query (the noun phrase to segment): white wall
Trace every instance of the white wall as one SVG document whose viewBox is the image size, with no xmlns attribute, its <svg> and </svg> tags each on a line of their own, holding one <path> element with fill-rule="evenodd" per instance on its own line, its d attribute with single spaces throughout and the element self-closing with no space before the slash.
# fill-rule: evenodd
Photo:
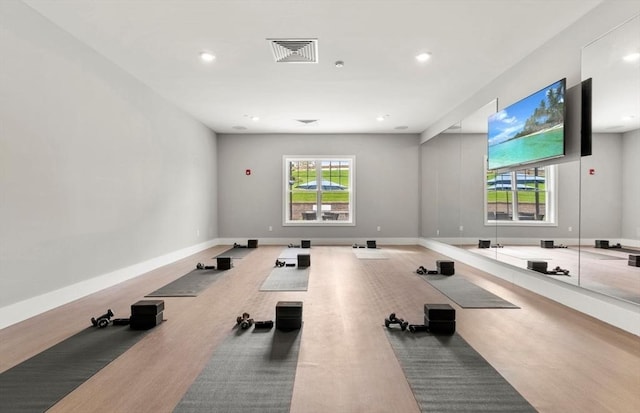
<svg viewBox="0 0 640 413">
<path fill-rule="evenodd" d="M 220 238 L 248 238 L 305 239 L 344 240 L 348 243 L 355 239 L 410 238 L 413 244 L 418 235 L 418 176 L 418 135 L 412 134 L 335 135 L 317 134 L 301 135 L 291 134 L 269 135 L 227 135 L 219 134 L 218 139 L 219 166 L 218 173 Z M 356 155 L 356 226 L 346 227 L 283 227 L 283 155 Z M 245 175 L 246 168 L 253 170 L 250 176 Z M 268 231 L 270 225 L 274 230 Z"/>
<path fill-rule="evenodd" d="M 622 220 L 621 225 L 622 239 L 625 240 L 625 244 L 640 247 L 640 178 L 640 165 L 638 157 L 640 154 L 640 129 L 625 133 L 622 138 L 622 168 L 620 178 L 622 188 Z"/>
<path fill-rule="evenodd" d="M 626 179 L 633 186 L 628 177 L 625 178 L 622 172 L 626 162 L 623 157 L 623 134 L 594 134 L 592 139 L 593 155 L 581 159 L 580 192 L 581 201 L 580 206 L 580 237 L 586 239 L 602 239 L 609 240 L 613 243 L 619 241 L 623 235 L 623 211 L 631 207 L 624 204 L 624 189 L 623 184 Z M 636 183 L 636 192 L 640 189 L 640 184 Z M 594 174 L 589 174 L 590 169 L 594 169 Z M 631 202 L 631 198 L 627 198 L 627 202 Z M 636 208 L 640 205 L 637 201 Z M 636 155 L 640 154 L 637 149 Z M 586 242 L 584 244 L 594 244 Z"/>
<path fill-rule="evenodd" d="M 164 100 L 135 79 L 20 2 L 3 0 L 0 4 L 0 199 L 0 309 L 39 296 L 48 298 L 49 306 L 74 297 L 74 285 L 82 294 L 138 274 L 120 271 L 133 265 L 138 272 L 163 263 L 160 257 L 204 246 L 207 241 L 217 237 L 216 160 L 216 137 L 213 132 Z M 87 288 L 88 282 L 97 279 L 101 280 Z"/>
</svg>

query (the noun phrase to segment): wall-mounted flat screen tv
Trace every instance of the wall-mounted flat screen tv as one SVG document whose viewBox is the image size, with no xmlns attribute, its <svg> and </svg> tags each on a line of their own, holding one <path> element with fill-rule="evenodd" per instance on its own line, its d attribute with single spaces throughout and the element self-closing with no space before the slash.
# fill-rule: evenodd
<svg viewBox="0 0 640 413">
<path fill-rule="evenodd" d="M 488 170 L 505 169 L 522 165 L 526 165 L 553 158 L 564 156 L 565 152 L 565 101 L 566 79 L 562 79 L 505 108 L 490 116 L 488 120 Z"/>
</svg>

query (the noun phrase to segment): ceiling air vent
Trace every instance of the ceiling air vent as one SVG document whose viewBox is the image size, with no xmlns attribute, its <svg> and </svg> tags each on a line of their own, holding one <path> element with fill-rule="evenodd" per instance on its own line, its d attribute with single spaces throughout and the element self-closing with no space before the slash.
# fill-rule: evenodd
<svg viewBox="0 0 640 413">
<path fill-rule="evenodd" d="M 317 39 L 267 39 L 271 45 L 274 58 L 277 63 L 318 63 Z"/>
<path fill-rule="evenodd" d="M 299 122 L 307 125 L 312 124 L 318 121 L 317 119 L 295 119 Z"/>
</svg>

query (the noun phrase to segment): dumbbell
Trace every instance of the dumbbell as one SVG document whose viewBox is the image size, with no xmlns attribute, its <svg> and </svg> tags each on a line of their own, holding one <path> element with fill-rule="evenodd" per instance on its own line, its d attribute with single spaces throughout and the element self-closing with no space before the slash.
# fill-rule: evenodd
<svg viewBox="0 0 640 413">
<path fill-rule="evenodd" d="M 91 317 L 91 321 L 92 325 L 100 328 L 104 328 L 109 324 L 111 316 L 112 318 L 114 314 L 109 308 L 108 311 L 104 314 L 96 318 Z"/>
<path fill-rule="evenodd" d="M 278 267 L 283 267 L 287 264 L 286 263 L 285 261 L 281 261 L 278 259 L 276 259 L 275 266 Z"/>
<path fill-rule="evenodd" d="M 196 266 L 196 269 L 203 270 L 208 270 L 215 269 L 215 266 L 208 266 L 202 263 L 198 263 Z"/>
<path fill-rule="evenodd" d="M 247 329 L 253 325 L 254 324 L 254 320 L 250 317 L 249 313 L 244 312 L 241 317 L 240 315 L 236 320 L 238 325 L 243 329 Z"/>
<path fill-rule="evenodd" d="M 396 313 L 391 313 L 388 318 L 385 318 L 385 325 L 388 329 L 392 324 L 398 324 L 403 332 L 406 330 L 409 324 L 408 322 L 401 318 L 396 317 Z"/>
</svg>

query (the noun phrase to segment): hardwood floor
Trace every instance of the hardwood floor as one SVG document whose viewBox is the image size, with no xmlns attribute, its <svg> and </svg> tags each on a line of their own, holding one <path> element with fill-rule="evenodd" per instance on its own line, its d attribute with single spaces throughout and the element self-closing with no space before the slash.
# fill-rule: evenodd
<svg viewBox="0 0 640 413">
<path fill-rule="evenodd" d="M 259 292 L 260 287 L 284 246 L 261 246 L 245 258 L 234 261 L 235 266 L 197 297 L 165 298 L 165 322 L 54 406 L 50 412 L 171 412 L 217 347 L 232 330 L 237 316 L 246 310 L 256 319 L 273 319 L 275 303 L 280 300 L 299 300 L 304 302 L 304 326 L 290 412 L 419 412 L 416 402 L 384 333 L 383 320 L 391 311 L 414 323 L 421 323 L 424 303 L 449 303 L 457 310 L 457 332 L 482 355 L 540 412 L 640 412 L 640 337 L 625 332 L 468 266 L 456 262 L 456 277 L 464 277 L 522 308 L 518 309 L 462 309 L 413 273 L 419 265 L 435 269 L 435 260 L 445 257 L 418 246 L 381 247 L 388 259 L 357 259 L 349 246 L 313 246 L 311 250 L 311 269 L 308 292 Z M 189 272 L 197 262 L 212 262 L 211 258 L 228 247 L 218 246 L 7 328 L 0 330 L 0 371 L 4 371 L 90 325 L 89 319 L 111 308 L 117 317 L 128 317 L 130 305 L 152 291 Z"/>
</svg>

